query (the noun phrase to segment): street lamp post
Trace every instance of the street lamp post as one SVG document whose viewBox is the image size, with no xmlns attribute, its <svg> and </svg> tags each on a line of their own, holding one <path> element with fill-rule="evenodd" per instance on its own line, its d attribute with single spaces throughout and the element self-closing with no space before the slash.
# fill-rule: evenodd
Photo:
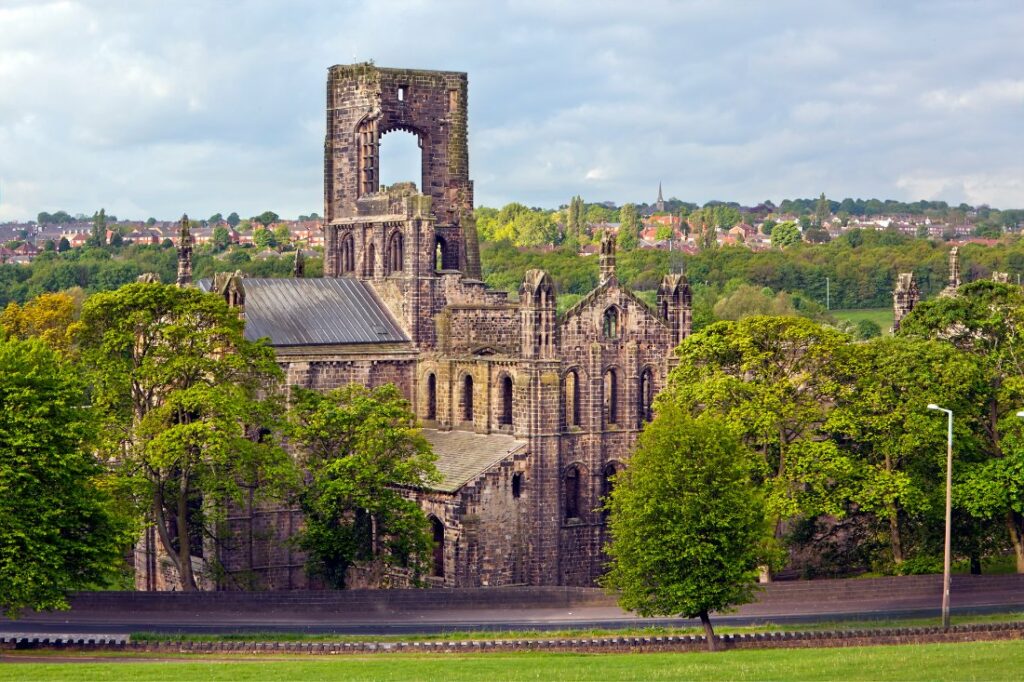
<svg viewBox="0 0 1024 682">
<path fill-rule="evenodd" d="M 950 601 L 951 544 L 951 501 L 952 473 L 952 439 L 953 415 L 952 411 L 941 407 L 935 404 L 928 404 L 927 409 L 938 410 L 946 413 L 948 419 L 947 434 L 946 498 L 945 505 L 945 530 L 944 553 L 943 589 L 942 608 L 942 625 L 944 631 L 948 631 L 950 626 L 950 615 L 949 611 Z"/>
</svg>

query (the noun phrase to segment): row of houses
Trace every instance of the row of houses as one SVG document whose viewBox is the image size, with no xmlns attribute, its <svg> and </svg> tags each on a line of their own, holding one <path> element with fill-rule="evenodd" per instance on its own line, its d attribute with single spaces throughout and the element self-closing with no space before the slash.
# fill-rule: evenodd
<svg viewBox="0 0 1024 682">
<path fill-rule="evenodd" d="M 0 263 L 29 263 L 46 248 L 47 242 L 52 242 L 55 247 L 65 240 L 71 248 L 80 248 L 87 244 L 92 235 L 93 223 L 86 221 L 55 225 L 40 225 L 36 223 L 12 223 L 0 224 Z M 154 245 L 161 244 L 168 240 L 176 246 L 178 241 L 179 223 L 175 222 L 120 222 L 109 226 L 106 232 L 107 243 L 111 242 L 118 234 L 123 243 L 149 244 Z M 282 227 L 288 230 L 288 243 L 297 246 L 314 247 L 323 246 L 323 234 L 319 221 L 281 221 L 270 224 L 267 228 L 276 235 L 283 234 Z M 228 243 L 245 246 L 254 245 L 255 230 L 239 230 L 224 222 L 191 228 L 191 232 L 195 245 L 212 244 L 215 240 L 215 232 L 220 228 L 226 230 Z M 1 245 L 15 243 L 17 248 L 9 248 Z"/>
</svg>

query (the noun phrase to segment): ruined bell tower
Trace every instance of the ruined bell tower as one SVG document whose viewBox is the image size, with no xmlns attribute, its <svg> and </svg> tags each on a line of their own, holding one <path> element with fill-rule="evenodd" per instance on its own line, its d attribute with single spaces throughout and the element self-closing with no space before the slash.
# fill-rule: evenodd
<svg viewBox="0 0 1024 682">
<path fill-rule="evenodd" d="M 400 200 L 421 193 L 414 203 L 417 216 L 433 222 L 427 235 L 421 227 L 413 234 L 404 234 L 402 257 L 414 241 L 422 253 L 421 266 L 436 267 L 446 270 L 458 270 L 471 279 L 480 278 L 480 257 L 473 213 L 473 185 L 469 178 L 467 124 L 467 74 L 458 72 L 379 68 L 371 63 L 331 66 L 327 82 L 327 129 L 324 154 L 324 182 L 325 276 L 373 277 L 380 270 L 395 271 L 398 262 L 384 252 L 391 248 L 388 243 L 376 243 L 360 225 L 360 218 L 388 216 L 393 223 L 404 218 Z M 401 197 L 382 191 L 380 184 L 380 139 L 392 131 L 406 131 L 416 136 L 421 152 L 422 173 L 416 189 L 403 188 Z"/>
</svg>

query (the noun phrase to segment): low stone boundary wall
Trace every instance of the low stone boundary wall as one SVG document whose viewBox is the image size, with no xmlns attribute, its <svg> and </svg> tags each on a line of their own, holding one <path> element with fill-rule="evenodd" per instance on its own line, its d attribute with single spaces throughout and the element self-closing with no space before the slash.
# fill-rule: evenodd
<svg viewBox="0 0 1024 682">
<path fill-rule="evenodd" d="M 616 606 L 616 597 L 597 588 L 520 586 L 483 588 L 248 592 L 227 591 L 213 592 L 79 592 L 71 597 L 72 611 L 102 612 L 107 611 L 156 612 L 260 612 L 300 611 L 304 613 L 403 613 L 444 609 L 567 608 L 578 606 Z M 793 603 L 816 604 L 828 610 L 838 603 L 866 605 L 883 600 L 889 610 L 900 608 L 901 603 L 932 597 L 937 605 L 941 601 L 942 575 L 929 575 L 862 579 L 771 582 L 756 593 L 754 603 L 739 608 L 739 614 L 758 615 L 759 611 Z M 991 595 L 1019 593 L 1024 604 L 1024 574 L 974 576 L 954 575 L 951 586 L 954 604 L 971 606 L 992 603 Z"/>
<path fill-rule="evenodd" d="M 674 652 L 707 651 L 704 635 L 627 637 L 613 636 L 583 638 L 487 639 L 456 641 L 341 642 L 255 642 L 233 641 L 200 642 L 182 641 L 131 641 L 127 635 L 73 635 L 19 634 L 0 637 L 0 649 L 56 649 L 72 651 L 94 651 L 98 650 L 161 654 L 174 653 L 197 654 L 301 654 L 462 653 L 525 651 L 552 651 L 585 653 Z M 954 625 L 947 633 L 938 627 L 919 627 L 818 631 L 729 634 L 716 636 L 716 649 L 818 648 L 1024 639 L 1024 622 Z"/>
</svg>

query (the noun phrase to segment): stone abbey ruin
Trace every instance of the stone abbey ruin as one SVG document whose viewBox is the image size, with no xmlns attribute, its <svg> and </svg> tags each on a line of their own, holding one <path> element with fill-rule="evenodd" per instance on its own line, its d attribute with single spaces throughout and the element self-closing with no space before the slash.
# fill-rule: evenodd
<svg viewBox="0 0 1024 682">
<path fill-rule="evenodd" d="M 252 279 L 225 275 L 198 285 L 223 296 L 244 315 L 247 338 L 269 338 L 291 385 L 326 391 L 354 381 L 369 387 L 393 382 L 411 403 L 436 454 L 443 480 L 428 490 L 410 491 L 432 521 L 435 546 L 430 584 L 449 587 L 544 585 L 591 586 L 603 570 L 606 521 L 600 502 L 631 451 L 673 360 L 672 349 L 691 332 L 691 294 L 683 274 L 665 275 L 653 310 L 617 282 L 614 239 L 605 237 L 600 253 L 600 285 L 561 316 L 556 313 L 556 294 L 551 278 L 540 269 L 526 272 L 516 301 L 482 283 L 468 159 L 466 73 L 382 68 L 366 63 L 330 67 L 327 84 L 324 172 L 324 278 Z M 230 540 L 216 551 L 225 576 L 213 587 L 281 590 L 321 587 L 305 570 L 305 556 L 286 542 L 303 521 L 296 509 L 250 506 L 230 515 Z M 423 153 L 421 182 L 380 187 L 379 139 L 394 130 L 415 134 Z M 150 543 L 143 541 L 136 551 L 137 583 L 141 589 L 167 589 L 170 584 Z"/>
</svg>

